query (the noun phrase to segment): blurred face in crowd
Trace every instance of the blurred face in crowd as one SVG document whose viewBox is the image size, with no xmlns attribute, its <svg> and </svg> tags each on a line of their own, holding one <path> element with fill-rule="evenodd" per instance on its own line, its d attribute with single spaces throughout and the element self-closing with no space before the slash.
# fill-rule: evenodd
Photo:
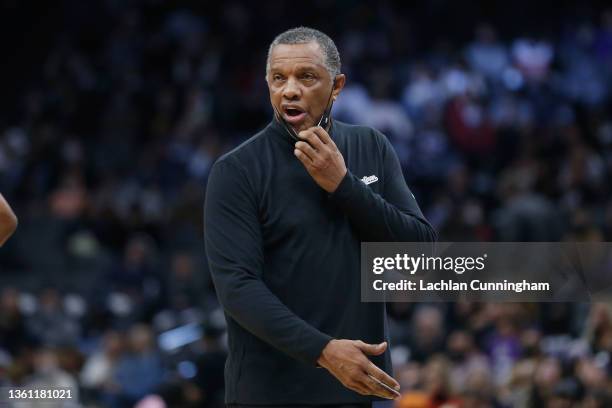
<svg viewBox="0 0 612 408">
<path fill-rule="evenodd" d="M 172 261 L 172 269 L 174 277 L 175 278 L 182 281 L 186 281 L 190 280 L 193 276 L 193 259 L 187 254 L 176 254 Z"/>
<path fill-rule="evenodd" d="M 142 239 L 138 238 L 132 238 L 129 242 L 126 248 L 125 253 L 125 260 L 126 264 L 131 265 L 140 265 L 145 261 L 147 252 L 147 248 L 146 244 Z"/>
<path fill-rule="evenodd" d="M 110 357 L 114 357 L 118 356 L 121 352 L 123 347 L 123 340 L 120 334 L 114 331 L 110 331 L 105 334 L 104 339 L 104 349 L 106 354 Z"/>
<path fill-rule="evenodd" d="M 40 349 L 36 354 L 34 359 L 34 363 L 36 371 L 41 374 L 49 374 L 53 372 L 58 369 L 59 365 L 57 356 L 53 350 L 47 349 Z"/>
<path fill-rule="evenodd" d="M 332 100 L 338 95 L 345 83 L 345 76 L 341 74 L 336 76 L 336 82 L 332 92 L 333 79 L 326 67 L 323 53 L 319 45 L 315 42 L 301 44 L 280 44 L 274 47 L 271 53 L 267 75 L 267 80 L 272 105 L 281 116 L 287 122 L 298 132 L 317 125 L 327 106 L 331 96 Z"/>
<path fill-rule="evenodd" d="M 151 330 L 148 326 L 142 324 L 138 324 L 131 328 L 129 334 L 129 341 L 132 351 L 137 353 L 141 353 L 146 352 L 152 349 L 153 345 L 153 334 Z"/>
<path fill-rule="evenodd" d="M 11 316 L 19 313 L 19 292 L 12 288 L 5 288 L 0 295 L 0 314 L 3 315 Z"/>
<path fill-rule="evenodd" d="M 41 311 L 48 312 L 53 312 L 59 309 L 60 305 L 60 298 L 58 293 L 55 289 L 47 288 L 42 293 L 40 296 Z"/>
<path fill-rule="evenodd" d="M 427 392 L 432 395 L 445 394 L 447 393 L 449 367 L 447 361 L 442 357 L 434 357 L 429 360 L 424 368 L 424 379 Z"/>
<path fill-rule="evenodd" d="M 463 362 L 471 350 L 473 344 L 472 339 L 468 332 L 464 331 L 454 331 L 450 336 L 447 343 L 448 352 L 450 357 L 456 362 Z"/>
</svg>

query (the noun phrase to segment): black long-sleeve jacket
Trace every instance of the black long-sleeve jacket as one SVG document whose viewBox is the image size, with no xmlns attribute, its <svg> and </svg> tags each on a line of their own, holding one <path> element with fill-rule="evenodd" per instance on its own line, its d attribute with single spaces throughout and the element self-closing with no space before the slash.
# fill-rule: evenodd
<svg viewBox="0 0 612 408">
<path fill-rule="evenodd" d="M 205 236 L 207 256 L 218 297 L 226 313 L 230 351 L 225 371 L 227 403 L 258 404 L 327 404 L 365 402 L 378 398 L 362 396 L 346 388 L 324 369 L 315 367 L 322 350 L 331 339 L 360 339 L 367 343 L 379 343 L 387 339 L 385 303 L 361 303 L 360 298 L 360 241 L 431 241 L 436 239 L 436 233 L 425 219 L 404 180 L 396 154 L 385 136 L 370 128 L 333 121 L 329 133 L 343 155 L 348 171 L 336 191 L 330 194 L 319 187 L 293 153 L 293 142 L 279 123 L 273 120 L 265 129 L 216 161 L 209 177 L 205 203 Z M 391 374 L 389 351 L 370 360 Z"/>
</svg>

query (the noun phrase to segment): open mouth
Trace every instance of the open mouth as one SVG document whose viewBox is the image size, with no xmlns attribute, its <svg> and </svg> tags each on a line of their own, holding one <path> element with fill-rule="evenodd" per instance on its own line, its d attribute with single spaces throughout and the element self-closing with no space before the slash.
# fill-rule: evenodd
<svg viewBox="0 0 612 408">
<path fill-rule="evenodd" d="M 292 124 L 297 124 L 303 121 L 306 116 L 306 112 L 297 107 L 284 107 L 283 110 L 284 115 L 284 119 L 288 122 Z"/>
</svg>

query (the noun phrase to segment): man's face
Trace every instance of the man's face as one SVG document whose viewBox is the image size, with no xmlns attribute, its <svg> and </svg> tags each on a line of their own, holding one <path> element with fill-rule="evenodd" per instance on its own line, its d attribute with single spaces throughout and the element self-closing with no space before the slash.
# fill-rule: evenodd
<svg viewBox="0 0 612 408">
<path fill-rule="evenodd" d="M 326 109 L 332 88 L 333 79 L 325 67 L 323 54 L 316 41 L 304 44 L 281 44 L 274 47 L 271 53 L 267 78 L 271 102 L 276 111 L 298 132 L 316 125 Z M 331 97 L 335 98 L 344 84 L 344 75 L 338 75 L 336 86 Z"/>
</svg>

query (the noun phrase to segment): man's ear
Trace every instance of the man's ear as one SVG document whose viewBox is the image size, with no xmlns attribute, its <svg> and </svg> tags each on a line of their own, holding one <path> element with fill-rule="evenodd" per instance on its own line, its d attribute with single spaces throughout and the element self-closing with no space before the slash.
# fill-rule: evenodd
<svg viewBox="0 0 612 408">
<path fill-rule="evenodd" d="M 332 93 L 332 99 L 335 100 L 343 88 L 346 82 L 346 76 L 343 74 L 337 74 L 335 78 L 334 83 L 334 87 Z"/>
</svg>

